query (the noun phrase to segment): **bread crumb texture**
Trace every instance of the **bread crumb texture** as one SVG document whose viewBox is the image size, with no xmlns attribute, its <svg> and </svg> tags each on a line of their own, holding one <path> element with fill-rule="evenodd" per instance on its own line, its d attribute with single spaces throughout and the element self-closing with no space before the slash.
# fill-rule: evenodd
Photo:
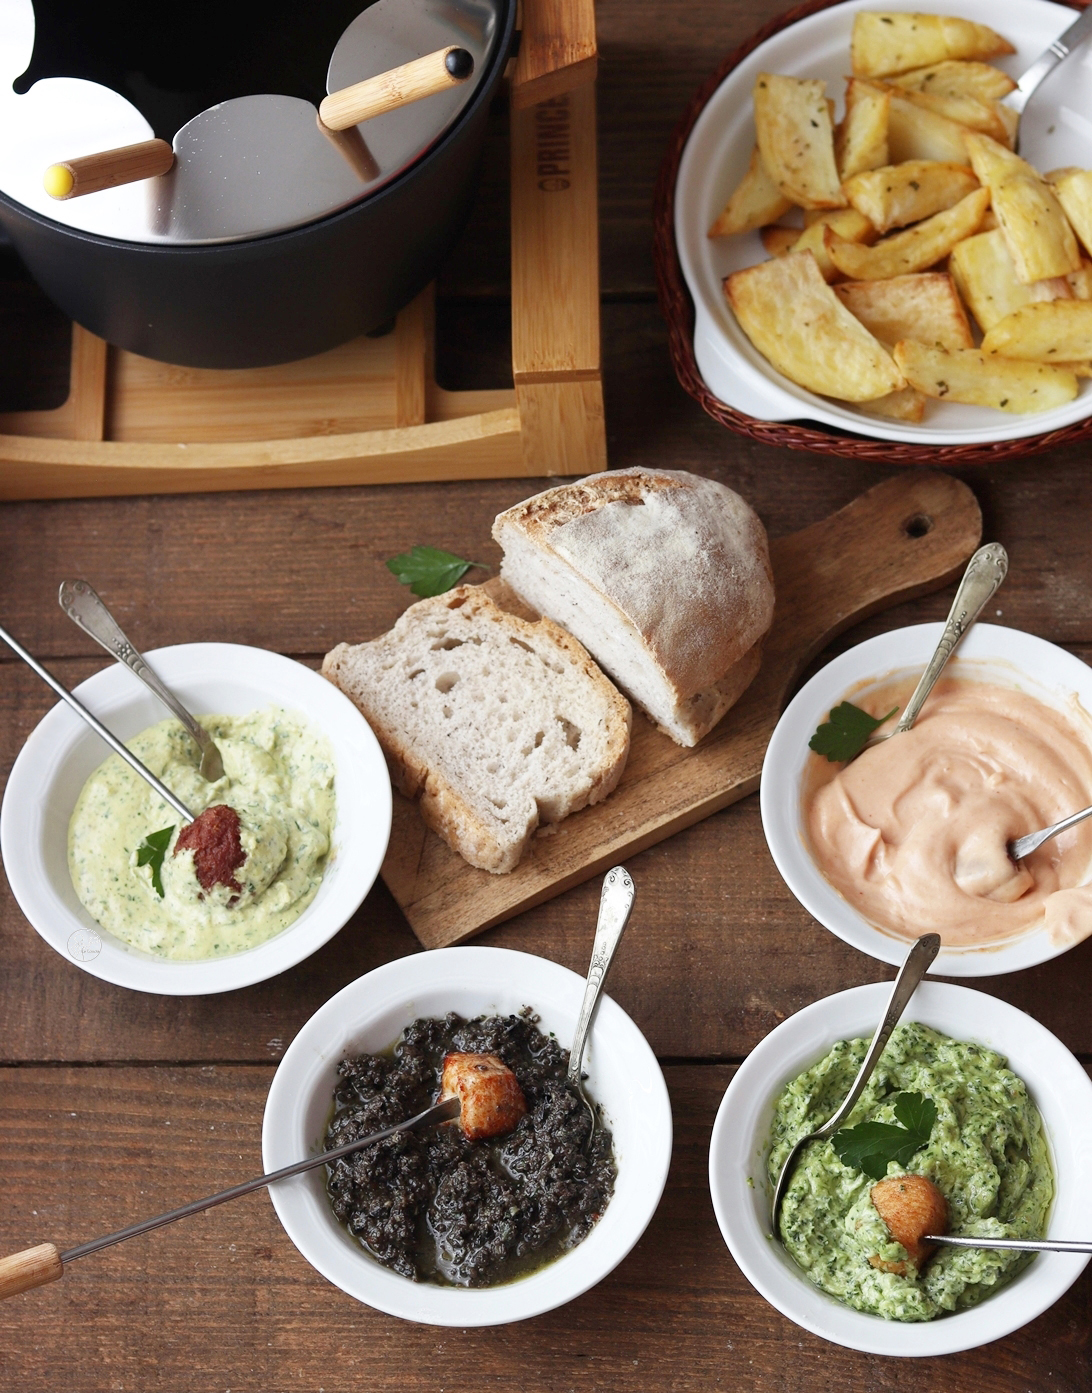
<svg viewBox="0 0 1092 1393">
<path fill-rule="evenodd" d="M 532 623 L 500 608 L 478 586 L 466 585 L 411 605 L 388 634 L 362 645 L 338 645 L 324 660 L 322 673 L 351 698 L 371 725 L 387 756 L 396 789 L 417 800 L 425 822 L 472 865 L 497 874 L 514 870 L 539 824 L 551 824 L 606 797 L 618 785 L 628 753 L 631 721 L 630 704 L 602 673 L 576 639 L 546 618 Z"/>
</svg>

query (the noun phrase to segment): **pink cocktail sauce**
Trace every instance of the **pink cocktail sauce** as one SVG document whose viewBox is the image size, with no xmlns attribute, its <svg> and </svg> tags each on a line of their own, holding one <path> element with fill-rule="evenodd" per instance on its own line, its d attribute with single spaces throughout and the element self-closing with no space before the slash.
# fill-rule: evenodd
<svg viewBox="0 0 1092 1393">
<path fill-rule="evenodd" d="M 1092 803 L 1092 721 L 1074 697 L 1064 712 L 1016 688 L 951 676 L 938 683 L 912 729 L 866 751 L 844 766 L 811 754 L 804 781 L 804 820 L 811 853 L 823 876 L 873 925 L 904 938 L 937 931 L 945 945 L 968 947 L 1000 943 L 1043 926 L 1058 945 L 1077 943 L 1092 932 L 1092 853 L 1092 818 L 1052 840 L 1016 867 L 1005 852 L 1008 841 L 1048 825 Z M 906 678 L 848 698 L 874 716 L 905 705 L 916 681 Z"/>
</svg>

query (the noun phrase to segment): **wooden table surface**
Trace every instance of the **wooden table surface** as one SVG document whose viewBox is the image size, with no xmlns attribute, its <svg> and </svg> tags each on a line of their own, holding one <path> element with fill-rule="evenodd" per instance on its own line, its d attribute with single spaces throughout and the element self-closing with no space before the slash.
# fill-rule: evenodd
<svg viewBox="0 0 1092 1393">
<path fill-rule="evenodd" d="M 76 1264 L 61 1282 L 0 1306 L 0 1385 L 11 1390 L 460 1390 L 901 1388 L 1083 1391 L 1092 1386 L 1092 1268 L 1052 1310 L 1012 1337 L 980 1350 L 912 1366 L 842 1350 L 795 1328 L 751 1289 L 720 1240 L 708 1194 L 705 1157 L 715 1110 L 738 1062 L 779 1022 L 820 996 L 891 973 L 834 938 L 799 908 L 774 870 L 753 796 L 630 861 L 639 903 L 611 979 L 611 993 L 642 1028 L 664 1065 L 676 1121 L 674 1160 L 663 1203 L 637 1248 L 604 1283 L 570 1306 L 518 1326 L 481 1331 L 442 1330 L 402 1323 L 356 1303 L 312 1271 L 284 1235 L 264 1192 Z M 207 998 L 157 998 L 104 985 L 46 947 L 22 917 L 4 881 L 0 898 L 0 1253 L 48 1238 L 65 1247 L 260 1172 L 260 1125 L 266 1092 L 283 1050 L 313 1011 L 349 980 L 420 947 L 381 883 L 338 937 L 294 971 L 249 990 Z M 491 560 L 490 520 L 532 490 L 524 480 L 480 483 L 3 505 L 0 509 L 1 621 L 71 686 L 104 665 L 102 655 L 60 614 L 54 595 L 63 576 L 90 578 L 140 646 L 217 639 L 269 647 L 315 664 L 334 642 L 375 636 L 395 619 L 408 598 L 381 563 L 417 541 Z M 610 461 L 696 470 L 733 486 L 754 504 L 774 537 L 812 523 L 884 477 L 884 469 L 752 445 L 712 423 L 674 382 L 652 284 L 650 202 L 666 137 L 695 87 L 726 53 L 770 16 L 761 0 L 601 0 L 599 7 L 603 334 Z M 1073 449 L 964 473 L 984 509 L 986 536 L 1008 547 L 1012 570 L 996 606 L 1004 621 L 1088 655 L 1092 637 L 1087 455 Z M 475 219 L 440 280 L 440 376 L 447 387 L 504 386 L 508 369 L 504 119 L 496 119 Z M 63 398 L 67 327 L 7 258 L 0 260 L 0 410 L 53 405 Z M 1088 1065 L 1092 1060 L 1092 941 L 1048 965 L 975 984 L 1034 1014 Z M 588 883 L 486 934 L 480 941 L 542 954 L 584 972 L 599 889 Z M 52 702 L 43 684 L 6 653 L 0 654 L 0 775 Z M 843 637 L 840 647 L 897 624 L 943 618 L 947 591 L 879 616 Z"/>
</svg>

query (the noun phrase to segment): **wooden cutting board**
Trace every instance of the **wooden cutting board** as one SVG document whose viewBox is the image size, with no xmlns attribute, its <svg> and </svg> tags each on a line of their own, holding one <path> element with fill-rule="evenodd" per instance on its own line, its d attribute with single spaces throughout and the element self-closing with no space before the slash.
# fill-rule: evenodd
<svg viewBox="0 0 1092 1393">
<path fill-rule="evenodd" d="M 723 721 L 694 749 L 679 748 L 635 710 L 630 756 L 618 789 L 604 802 L 578 813 L 535 838 L 516 871 L 498 876 L 470 867 L 423 824 L 414 803 L 395 794 L 392 833 L 382 875 L 421 942 L 430 949 L 453 944 L 552 897 L 756 790 L 767 744 L 797 676 L 830 639 L 859 620 L 896 603 L 938 589 L 957 575 L 981 539 L 982 519 L 976 499 L 968 486 L 946 475 L 907 473 L 878 485 L 823 521 L 770 544 L 776 589 L 776 612 L 759 676 Z"/>
</svg>

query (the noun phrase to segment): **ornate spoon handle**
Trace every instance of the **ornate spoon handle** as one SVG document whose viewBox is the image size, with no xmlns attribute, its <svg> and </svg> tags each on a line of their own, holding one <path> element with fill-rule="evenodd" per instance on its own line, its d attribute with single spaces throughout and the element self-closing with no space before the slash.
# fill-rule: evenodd
<svg viewBox="0 0 1092 1393">
<path fill-rule="evenodd" d="M 1003 545 L 992 543 L 981 548 L 972 556 L 958 588 L 940 640 L 893 734 L 903 733 L 911 728 L 937 680 L 958 644 L 1002 583 L 1008 571 L 1008 557 Z"/>
<path fill-rule="evenodd" d="M 124 633 L 96 591 L 84 580 L 62 582 L 58 596 L 60 606 L 72 621 L 139 678 L 182 724 L 202 751 L 201 773 L 208 781 L 215 781 L 223 776 L 223 766 L 219 751 L 209 735 L 158 677 Z"/>
<path fill-rule="evenodd" d="M 633 904 L 635 892 L 631 877 L 623 867 L 614 867 L 606 876 L 603 884 L 599 914 L 584 996 L 570 1052 L 568 1079 L 579 1088 L 581 1084 L 582 1060 L 594 1012 L 615 952 L 625 929 Z"/>
</svg>

